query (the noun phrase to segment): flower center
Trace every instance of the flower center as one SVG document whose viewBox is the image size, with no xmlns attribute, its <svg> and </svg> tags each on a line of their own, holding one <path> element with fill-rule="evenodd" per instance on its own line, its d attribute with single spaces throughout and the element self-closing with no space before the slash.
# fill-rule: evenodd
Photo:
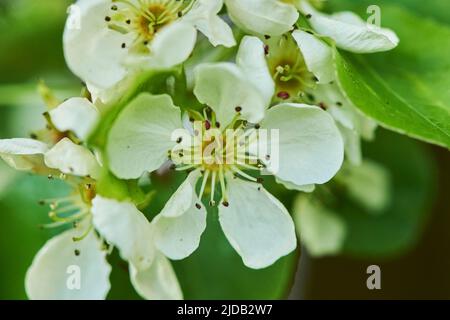
<svg viewBox="0 0 450 320">
<path fill-rule="evenodd" d="M 310 90 L 315 88 L 317 80 L 315 76 L 308 70 L 303 56 L 300 50 L 291 35 L 286 35 L 276 39 L 268 39 L 266 47 L 266 57 L 270 71 L 276 86 L 276 97 L 281 100 L 302 100 L 303 96 Z"/>
<path fill-rule="evenodd" d="M 153 39 L 159 30 L 185 15 L 192 7 L 196 0 L 141 0 L 137 1 L 129 0 L 112 0 L 113 4 L 111 7 L 111 14 L 105 17 L 108 27 L 113 30 L 125 34 L 134 34 L 135 37 L 132 43 L 123 43 L 122 48 L 129 48 L 132 50 L 140 52 L 148 52 L 147 46 Z"/>
<path fill-rule="evenodd" d="M 70 195 L 66 197 L 47 199 L 39 201 L 39 204 L 44 205 L 48 205 L 50 209 L 49 216 L 53 223 L 44 225 L 45 228 L 50 228 L 59 227 L 71 223 L 75 225 L 82 220 L 90 216 L 91 214 L 92 201 L 96 195 L 96 191 L 95 182 L 89 178 L 68 177 L 61 173 L 60 178 L 68 183 L 72 187 L 72 191 Z M 80 237 L 74 239 L 74 241 L 79 241 L 83 239 L 88 235 L 92 228 L 91 222 L 90 222 L 85 231 Z M 53 180 L 53 176 L 49 176 L 49 180 Z"/>
<path fill-rule="evenodd" d="M 227 206 L 228 202 L 226 177 L 237 176 L 255 182 L 260 182 L 261 179 L 253 177 L 244 171 L 249 171 L 260 172 L 265 167 L 256 155 L 255 146 L 259 140 L 260 129 L 259 125 L 251 125 L 241 118 L 241 107 L 236 107 L 236 114 L 232 122 L 226 128 L 221 128 L 221 124 L 215 121 L 215 114 L 211 111 L 209 117 L 205 111 L 202 117 L 196 120 L 191 117 L 192 129 L 192 134 L 186 134 L 177 138 L 177 145 L 174 149 L 170 151 L 170 157 L 174 164 L 174 168 L 178 171 L 193 170 L 200 170 L 203 175 L 202 185 L 199 194 L 200 201 L 208 184 L 211 196 L 210 201 L 211 206 L 215 206 L 215 188 L 216 184 L 220 184 L 221 194 L 221 201 L 223 205 Z"/>
</svg>

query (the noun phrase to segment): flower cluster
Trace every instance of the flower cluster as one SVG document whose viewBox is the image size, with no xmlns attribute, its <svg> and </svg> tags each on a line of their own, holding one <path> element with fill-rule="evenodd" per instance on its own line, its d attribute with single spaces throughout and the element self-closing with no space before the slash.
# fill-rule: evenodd
<svg viewBox="0 0 450 320">
<path fill-rule="evenodd" d="M 108 293 L 111 268 L 106 257 L 115 247 L 129 264 L 131 282 L 140 296 L 150 299 L 182 299 L 182 292 L 169 260 L 187 259 L 199 246 L 210 209 L 216 207 L 223 232 L 246 266 L 255 269 L 265 268 L 296 249 L 297 242 L 294 224 L 286 207 L 264 187 L 264 176 L 273 176 L 278 183 L 290 190 L 312 192 L 315 185 L 326 183 L 337 174 L 345 158 L 356 165 L 361 162 L 360 138 L 372 138 L 376 124 L 358 113 L 339 88 L 333 60 L 333 47 L 358 53 L 372 53 L 393 49 L 399 41 L 392 31 L 367 24 L 352 12 L 341 12 L 330 15 L 321 12 L 323 1 L 299 0 L 78 0 L 75 5 L 79 8 L 80 29 L 68 23 L 63 38 L 66 61 L 69 67 L 86 85 L 85 94 L 59 103 L 49 103 L 45 118 L 48 126 L 28 139 L 0 139 L 0 155 L 11 167 L 66 181 L 72 191 L 67 197 L 41 201 L 50 207 L 51 228 L 65 226 L 65 231 L 49 241 L 36 256 L 26 276 L 27 295 L 33 299 L 104 299 Z M 145 192 L 141 182 L 153 172 L 166 173 L 169 169 L 186 175 L 185 180 L 173 194 L 162 210 L 151 219 L 144 213 L 154 194 Z M 73 265 L 81 269 L 80 284 L 67 275 Z"/>
</svg>

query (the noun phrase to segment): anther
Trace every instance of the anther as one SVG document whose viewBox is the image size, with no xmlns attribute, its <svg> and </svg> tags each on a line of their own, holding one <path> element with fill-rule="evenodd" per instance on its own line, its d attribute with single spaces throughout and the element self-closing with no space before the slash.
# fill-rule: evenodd
<svg viewBox="0 0 450 320">
<path fill-rule="evenodd" d="M 207 119 L 205 122 L 205 129 L 208 130 L 211 128 L 211 124 Z"/>
<path fill-rule="evenodd" d="M 288 92 L 282 91 L 278 93 L 277 96 L 277 97 L 281 99 L 286 100 L 290 98 L 290 94 Z"/>
<path fill-rule="evenodd" d="M 126 44 L 124 43 L 122 43 L 121 48 L 126 48 Z"/>
<path fill-rule="evenodd" d="M 308 14 L 305 16 L 307 19 L 311 19 L 312 15 L 310 14 Z"/>
<path fill-rule="evenodd" d="M 264 51 L 265 55 L 268 55 L 269 53 L 269 46 L 268 45 L 264 45 Z"/>
<path fill-rule="evenodd" d="M 229 207 L 229 202 L 225 201 L 221 204 L 224 205 L 222 206 Z"/>
<path fill-rule="evenodd" d="M 257 130 L 261 128 L 260 124 L 255 124 L 255 129 L 257 129 Z"/>
<path fill-rule="evenodd" d="M 199 208 L 199 211 L 202 207 L 199 203 L 195 203 L 197 204 L 195 205 L 198 210 Z"/>
<path fill-rule="evenodd" d="M 80 251 L 77 249 L 75 249 L 74 252 L 75 256 L 79 256 L 80 255 Z"/>
<path fill-rule="evenodd" d="M 236 113 L 237 112 L 241 112 L 242 111 L 242 107 L 238 106 L 235 108 Z"/>
<path fill-rule="evenodd" d="M 107 16 L 105 17 L 105 21 L 110 22 L 111 21 L 111 17 Z"/>
<path fill-rule="evenodd" d="M 327 106 L 324 104 L 326 103 L 320 102 L 319 105 L 320 108 L 324 110 L 327 110 Z"/>
<path fill-rule="evenodd" d="M 266 35 L 263 37 L 267 40 L 268 40 L 272 37 L 270 35 Z"/>
<path fill-rule="evenodd" d="M 178 137 L 180 138 L 177 138 L 176 143 L 178 143 L 178 144 L 182 142 L 182 137 Z"/>
</svg>

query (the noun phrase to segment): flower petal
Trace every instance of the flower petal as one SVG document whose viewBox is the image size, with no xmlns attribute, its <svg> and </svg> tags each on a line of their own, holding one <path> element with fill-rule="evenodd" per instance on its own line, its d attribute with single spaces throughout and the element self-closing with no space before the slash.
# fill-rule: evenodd
<svg viewBox="0 0 450 320">
<path fill-rule="evenodd" d="M 187 178 L 170 199 L 160 214 L 155 219 L 152 223 L 155 225 L 155 241 L 158 249 L 171 259 L 176 260 L 184 259 L 197 249 L 199 245 L 201 236 L 206 228 L 206 209 L 202 204 L 199 210 L 196 206 L 200 205 L 195 189 L 200 173 L 199 171 L 193 171 Z"/>
<path fill-rule="evenodd" d="M 343 143 L 340 133 L 331 116 L 320 108 L 306 105 L 285 103 L 278 105 L 268 110 L 266 117 L 260 126 L 268 131 L 268 148 L 264 149 L 265 141 L 259 141 L 263 144 L 259 151 L 259 156 L 266 165 L 268 171 L 281 180 L 300 186 L 327 183 L 337 172 L 343 163 Z M 272 134 L 279 132 L 279 140 Z M 267 155 L 261 153 L 267 150 Z"/>
<path fill-rule="evenodd" d="M 149 300 L 179 300 L 183 299 L 182 292 L 175 273 L 168 259 L 164 257 L 161 253 L 156 253 L 153 263 L 150 267 L 140 271 L 131 264 L 129 265 L 130 275 L 130 279 L 136 291 L 143 297 Z"/>
<path fill-rule="evenodd" d="M 221 19 L 218 15 L 223 5 L 223 0 L 197 0 L 193 7 L 182 20 L 186 22 L 190 22 L 207 37 L 214 46 L 222 45 L 226 47 L 231 47 L 237 45 L 231 29 L 227 23 Z"/>
<path fill-rule="evenodd" d="M 110 288 L 109 276 L 111 271 L 111 267 L 106 260 L 106 251 L 101 251 L 102 243 L 96 236 L 94 232 L 90 232 L 88 236 L 82 240 L 77 242 L 73 241 L 72 237 L 79 237 L 82 231 L 75 229 L 71 229 L 49 240 L 42 248 L 35 257 L 32 264 L 27 272 L 25 281 L 26 291 L 29 298 L 35 300 L 94 300 L 105 299 Z"/>
<path fill-rule="evenodd" d="M 309 21 L 314 30 L 322 35 L 332 38 L 336 43 L 338 47 L 356 53 L 371 53 L 388 51 L 394 48 L 398 45 L 399 41 L 398 37 L 392 30 L 379 27 L 371 24 L 365 23 L 362 19 L 352 12 L 342 12 L 331 15 L 322 14 L 316 10 L 306 1 L 302 1 L 300 4 L 301 11 L 306 15 L 311 15 Z"/>
<path fill-rule="evenodd" d="M 175 22 L 165 27 L 158 32 L 150 44 L 150 54 L 139 54 L 129 55 L 124 62 L 128 65 L 138 69 L 166 69 L 180 64 L 189 58 L 195 46 L 197 35 L 197 31 L 191 24 L 182 22 Z"/>
<path fill-rule="evenodd" d="M 284 3 L 277 0 L 225 0 L 225 1 L 230 17 L 234 23 L 243 29 L 255 34 L 262 35 L 279 36 L 291 30 L 298 19 L 299 15 L 298 11 L 293 5 Z"/>
<path fill-rule="evenodd" d="M 280 258 L 292 252 L 296 247 L 296 238 L 294 224 L 289 214 L 283 205 L 274 197 L 258 184 L 237 179 L 232 178 L 228 180 L 228 207 L 222 206 L 219 207 L 219 220 L 223 230 L 228 240 L 233 247 L 241 256 L 245 265 L 251 268 L 258 269 L 270 266 Z"/>
<path fill-rule="evenodd" d="M 127 43 L 132 39 L 133 35 L 124 35 L 120 33 L 109 29 L 104 18 L 110 14 L 111 1 L 103 0 L 81 0 L 76 3 L 76 7 L 80 10 L 72 10 L 67 20 L 63 38 L 64 50 L 65 58 L 69 67 L 73 73 L 89 84 L 102 89 L 106 89 L 112 86 L 124 78 L 127 72 L 122 63 L 129 51 L 122 48 L 122 43 Z M 73 24 L 74 19 L 81 19 L 78 27 Z"/>
<path fill-rule="evenodd" d="M 8 165 L 17 170 L 25 171 L 32 170 L 36 167 L 44 166 L 43 161 L 43 156 L 48 150 L 48 146 L 45 144 L 39 141 L 31 139 L 16 138 L 12 139 L 0 139 L 0 156 Z"/>
<path fill-rule="evenodd" d="M 179 108 L 175 107 L 169 95 L 160 95 L 156 96 L 145 93 L 140 95 L 127 106 L 125 110 L 121 113 L 111 129 L 107 146 L 107 153 L 110 163 L 110 167 L 114 174 L 121 178 L 128 179 L 133 179 L 138 178 L 146 171 L 152 172 L 160 167 L 168 159 L 168 153 L 176 144 L 173 138 L 173 134 L 182 127 L 181 114 Z"/>
<path fill-rule="evenodd" d="M 259 90 L 265 101 L 266 105 L 269 105 L 275 92 L 275 84 L 269 71 L 265 56 L 264 43 L 256 37 L 246 36 L 242 39 L 236 59 L 236 62 L 239 67 L 256 88 Z"/>
<path fill-rule="evenodd" d="M 151 225 L 143 214 L 137 209 L 135 205 L 129 202 L 122 202 L 97 196 L 92 203 L 93 224 L 100 234 L 109 242 L 118 248 L 123 259 L 131 262 L 138 270 L 143 270 L 149 267 L 152 263 L 154 259 L 155 251 L 153 240 L 153 231 Z"/>
<path fill-rule="evenodd" d="M 99 112 L 95 106 L 85 98 L 71 98 L 64 102 L 56 108 L 49 112 L 53 124 L 60 132 L 71 131 L 76 134 L 79 139 L 86 140 L 99 120 L 100 117 Z"/>
<path fill-rule="evenodd" d="M 215 111 L 218 119 L 223 127 L 230 123 L 233 118 L 236 114 L 236 108 L 240 107 L 242 117 L 251 122 L 256 123 L 262 120 L 266 106 L 263 98 L 259 92 L 246 78 L 242 71 L 235 65 L 231 63 L 210 63 L 199 65 L 195 70 L 195 82 L 194 93 L 200 102 L 209 106 Z"/>
<path fill-rule="evenodd" d="M 291 190 L 303 192 L 308 193 L 315 191 L 315 186 L 314 184 L 299 186 L 294 184 L 290 182 L 285 181 L 277 177 L 276 178 L 276 182 L 283 185 L 286 189 Z"/>
<path fill-rule="evenodd" d="M 308 70 L 314 74 L 319 79 L 319 83 L 329 83 L 335 79 L 335 71 L 331 47 L 315 36 L 301 30 L 295 30 L 292 34 L 300 49 L 305 60 Z"/>
<path fill-rule="evenodd" d="M 81 176 L 90 176 L 93 178 L 98 178 L 100 171 L 100 167 L 93 153 L 83 146 L 75 144 L 68 138 L 64 138 L 55 145 L 55 146 L 46 153 L 44 159 L 47 167 L 57 169 L 66 174 Z"/>
<path fill-rule="evenodd" d="M 339 253 L 344 243 L 347 233 L 347 229 L 345 223 L 339 215 L 334 212 L 330 211 L 324 207 L 318 202 L 312 202 L 307 196 L 301 195 L 296 199 L 294 207 L 294 215 L 298 232 L 302 241 L 312 256 L 318 256 L 333 255 Z"/>
</svg>

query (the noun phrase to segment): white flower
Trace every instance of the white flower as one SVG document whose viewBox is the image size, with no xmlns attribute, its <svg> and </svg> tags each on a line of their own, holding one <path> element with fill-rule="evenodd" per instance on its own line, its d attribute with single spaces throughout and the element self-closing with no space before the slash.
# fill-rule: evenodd
<svg viewBox="0 0 450 320">
<path fill-rule="evenodd" d="M 301 30 L 295 30 L 290 34 L 268 39 L 265 44 L 256 37 L 247 36 L 243 38 L 237 56 L 237 63 L 245 69 L 247 78 L 264 92 L 267 100 L 297 102 L 318 105 L 332 115 L 335 120 L 344 139 L 347 158 L 355 164 L 361 163 L 360 137 L 367 139 L 372 139 L 376 123 L 360 114 L 352 104 L 341 92 L 336 77 L 332 50 L 330 46 L 312 34 Z"/>
<path fill-rule="evenodd" d="M 222 7 L 222 0 L 185 0 L 181 1 L 169 0 L 78 0 L 76 4 L 81 9 L 73 12 L 81 12 L 81 28 L 77 29 L 69 22 L 73 20 L 70 16 L 64 34 L 64 48 L 66 60 L 71 70 L 78 76 L 85 81 L 90 89 L 95 92 L 110 88 L 124 78 L 129 73 L 130 68 L 147 69 L 163 69 L 177 65 L 185 61 L 191 53 L 196 41 L 197 29 L 205 35 L 213 45 L 235 46 L 235 42 L 231 29 L 226 23 L 217 16 Z"/>
<path fill-rule="evenodd" d="M 45 142 L 33 139 L 16 138 L 14 139 L 4 139 L 0 140 L 0 156 L 4 161 L 17 170 L 30 171 L 41 174 L 52 174 L 56 171 L 66 174 L 80 176 L 86 176 L 91 175 L 94 179 L 98 176 L 100 168 L 97 160 L 93 153 L 85 147 L 74 142 L 69 136 L 74 134 L 74 139 L 85 139 L 99 119 L 99 113 L 95 106 L 86 99 L 82 98 L 73 98 L 66 101 L 59 106 L 48 113 L 49 122 L 49 126 L 42 135 Z"/>
<path fill-rule="evenodd" d="M 301 189 L 314 184 L 321 184 L 330 180 L 341 166 L 343 159 L 343 142 L 332 118 L 318 107 L 287 103 L 278 105 L 268 110 L 267 98 L 258 91 L 266 87 L 263 83 L 257 85 L 247 79 L 243 69 L 230 63 L 200 65 L 196 70 L 194 93 L 200 102 L 211 107 L 206 109 L 203 116 L 197 113 L 191 115 L 198 118 L 193 127 L 187 129 L 183 128 L 181 112 L 168 95 L 141 94 L 126 107 L 112 127 L 107 144 L 107 155 L 112 173 L 123 179 L 139 178 L 144 172 L 157 170 L 170 156 L 177 170 L 192 170 L 185 181 L 178 189 L 154 221 L 156 247 L 171 259 L 184 259 L 197 248 L 206 225 L 206 209 L 201 201 L 208 184 L 210 195 L 210 205 L 217 205 L 216 189 L 220 189 L 219 218 L 223 230 L 230 243 L 241 256 L 247 266 L 255 269 L 267 267 L 296 248 L 296 240 L 293 222 L 288 212 L 281 203 L 262 187 L 260 179 L 249 175 L 244 171 L 265 172 L 275 175 L 278 181 L 290 187 Z M 231 161 L 223 161 L 232 150 L 240 150 L 241 144 L 251 149 L 263 129 L 279 131 L 279 166 L 274 162 L 278 155 L 275 149 L 262 154 L 234 152 Z M 231 136 L 227 136 L 222 149 L 217 146 L 219 133 L 225 133 L 226 129 L 231 129 Z M 260 80 L 270 86 L 270 77 L 261 76 Z M 197 193 L 196 187 L 200 180 L 200 189 Z M 212 148 L 220 151 L 207 153 Z"/>
<path fill-rule="evenodd" d="M 321 35 L 333 39 L 338 47 L 352 52 L 361 53 L 371 53 L 391 50 L 398 45 L 399 40 L 395 33 L 391 30 L 366 23 L 358 16 L 351 12 L 341 12 L 329 15 L 320 12 L 313 7 L 316 1 L 300 0 L 285 1 L 279 0 L 225 0 L 226 5 L 231 19 L 239 26 L 253 34 L 257 35 L 280 36 L 293 29 L 301 12 L 308 20 L 314 31 Z"/>
<path fill-rule="evenodd" d="M 55 199 L 47 201 L 52 209 L 50 216 L 55 222 L 48 227 L 75 223 L 76 227 L 64 232 L 48 241 L 38 253 L 27 272 L 25 283 L 27 295 L 31 299 L 55 299 L 59 300 L 74 299 L 105 299 L 110 289 L 109 277 L 111 268 L 106 259 L 108 251 L 104 245 L 103 239 L 118 248 L 123 259 L 129 261 L 130 280 L 136 290 L 142 297 L 153 300 L 166 299 L 182 299 L 182 294 L 175 274 L 170 263 L 155 247 L 153 227 L 131 202 L 121 202 L 96 195 L 95 182 L 89 180 L 78 184 L 71 196 L 61 199 Z M 99 238 L 93 230 L 94 226 L 102 238 Z"/>
</svg>

